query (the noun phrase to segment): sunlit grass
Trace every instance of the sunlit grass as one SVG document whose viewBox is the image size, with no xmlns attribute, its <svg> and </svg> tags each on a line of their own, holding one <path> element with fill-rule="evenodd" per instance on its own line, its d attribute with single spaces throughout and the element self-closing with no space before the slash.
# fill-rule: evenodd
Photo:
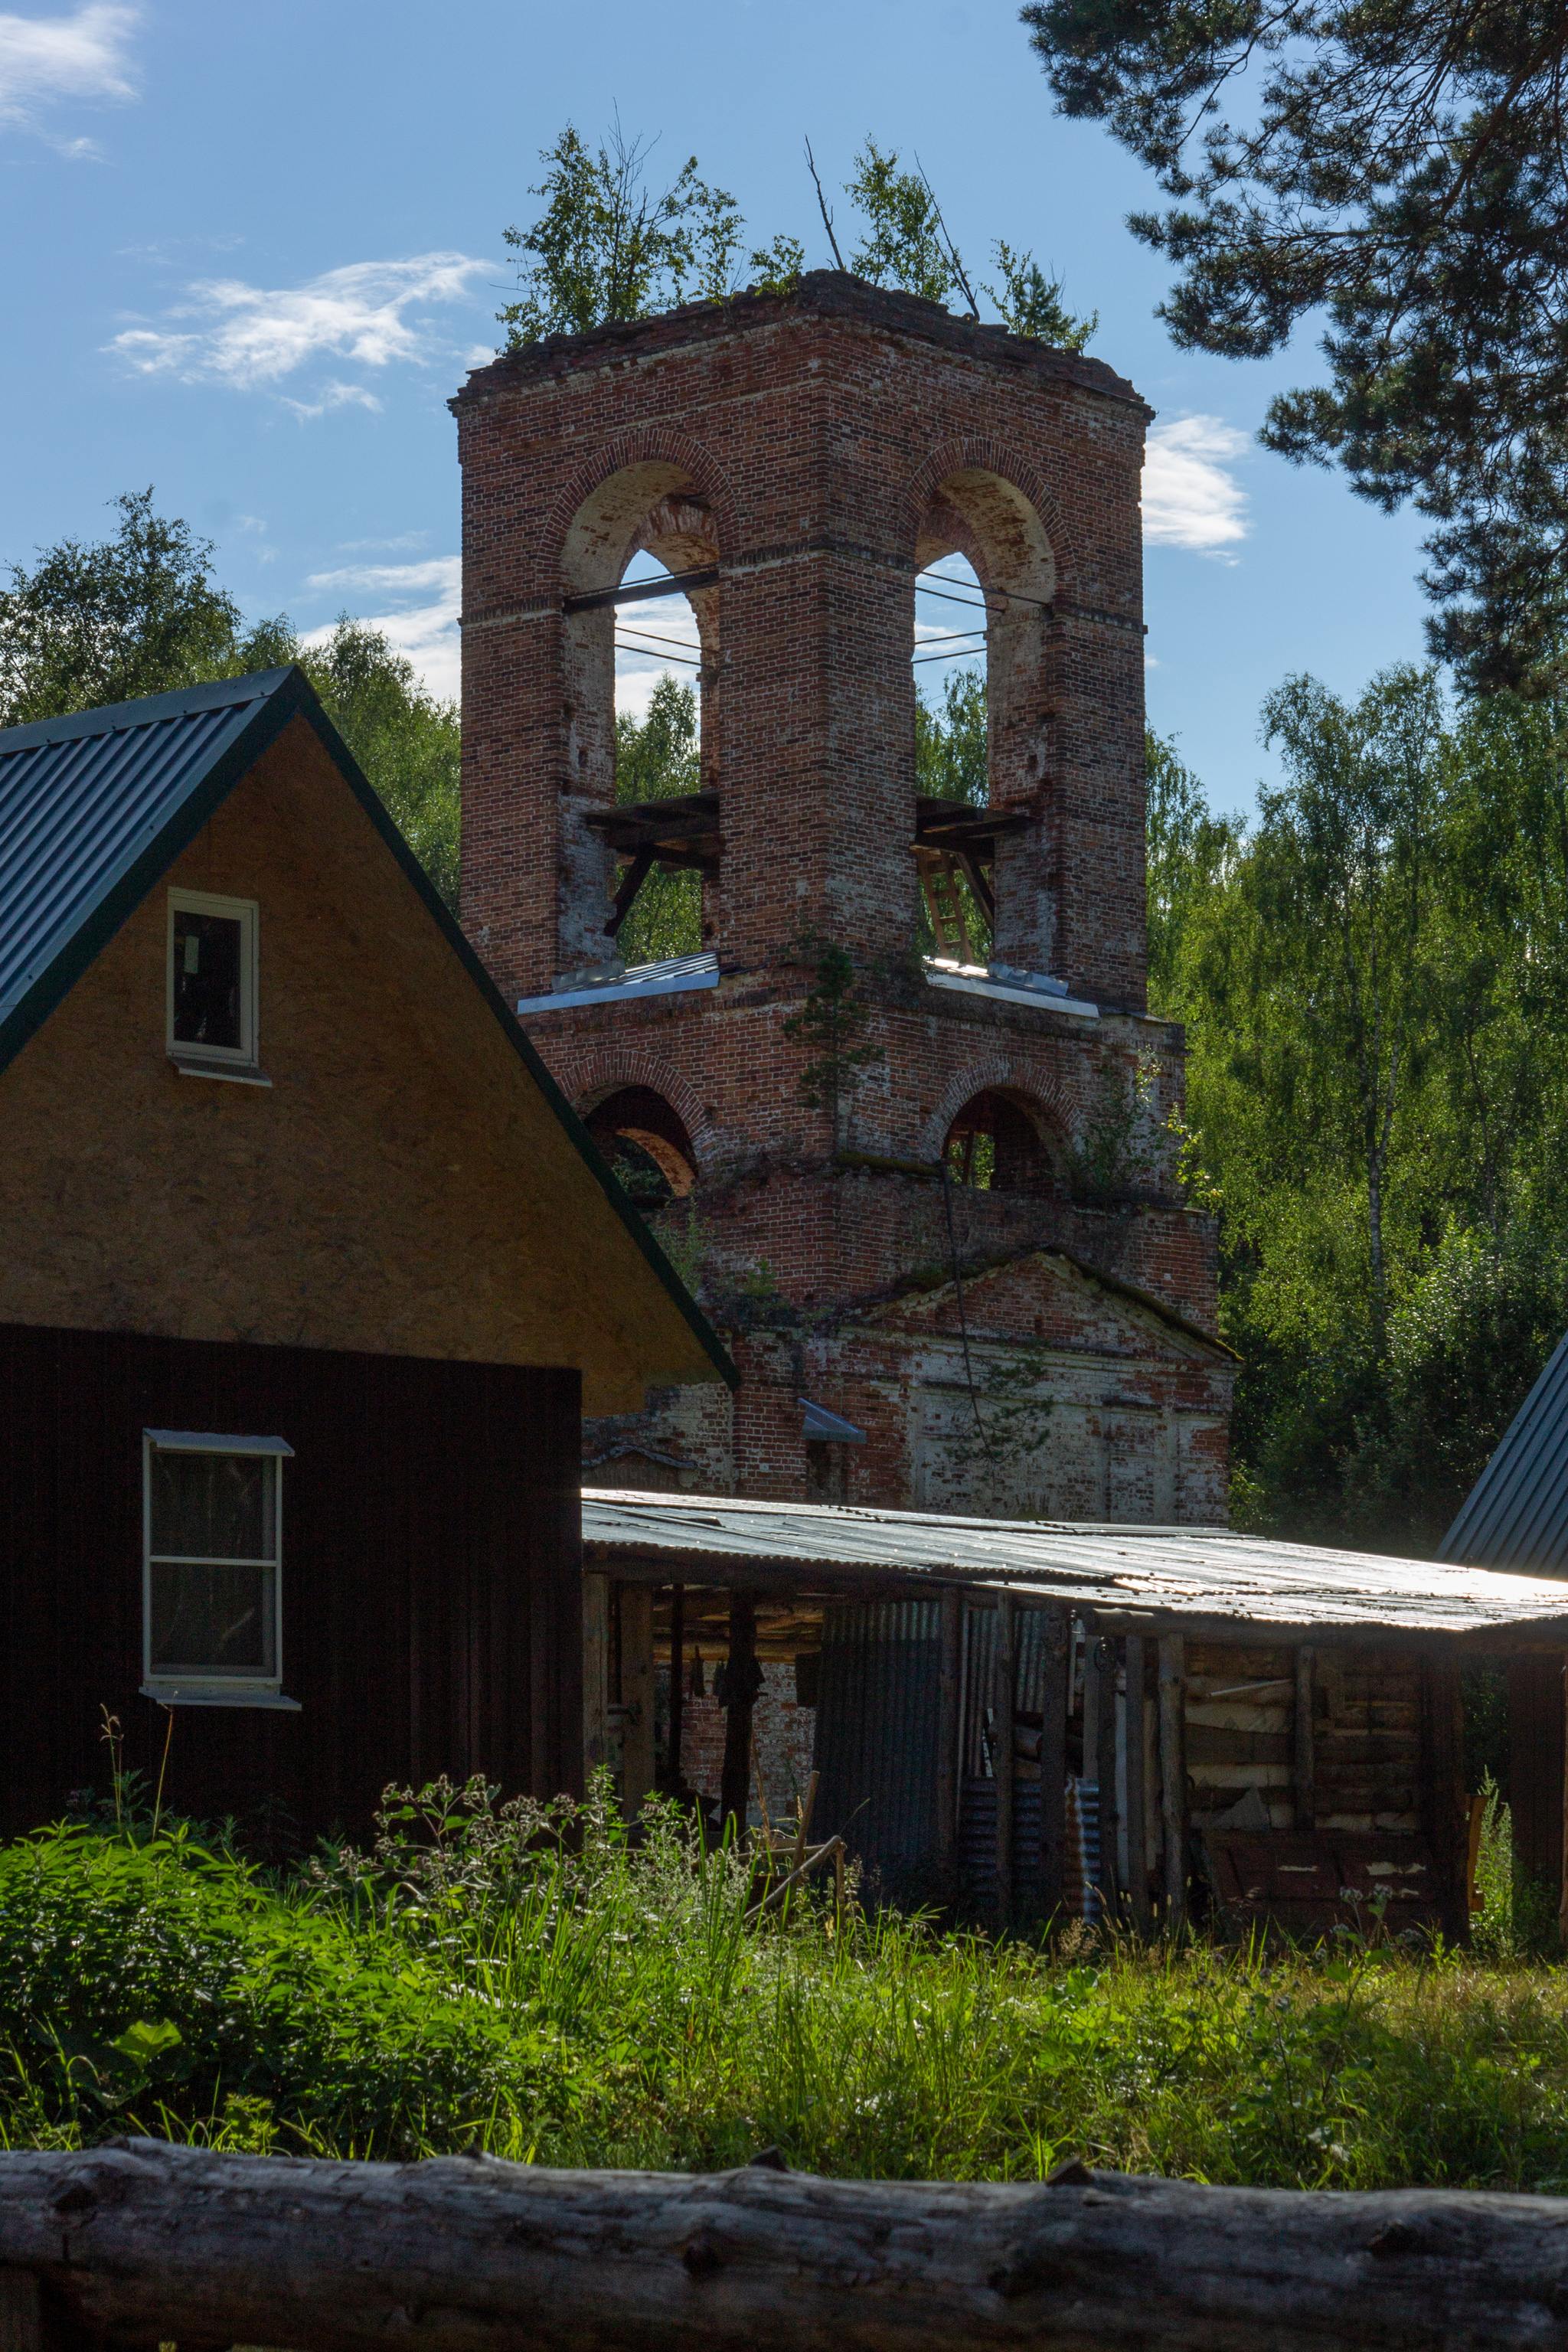
<svg viewBox="0 0 1568 2352">
<path fill-rule="evenodd" d="M 466 2146 L 556 2165 L 710 2168 L 742 2162 L 770 2144 L 804 2169 L 889 2178 L 1034 2179 L 1070 2153 L 1101 2165 L 1222 2181 L 1363 2189 L 1419 2183 L 1568 2189 L 1568 1988 L 1560 1970 L 1528 1958 L 1497 1807 L 1481 1859 L 1489 1906 L 1471 1955 L 1378 1948 L 1378 1927 L 1313 1950 L 1142 1949 L 1069 1933 L 1049 1948 L 951 1933 L 893 1915 L 835 1921 L 830 1906 L 797 1908 L 788 1927 L 745 1925 L 750 1874 L 731 1853 L 695 1853 L 665 1815 L 634 1851 L 600 1801 L 574 1824 L 523 1805 L 498 1819 L 477 1791 L 395 1804 L 374 1858 L 335 1855 L 268 1877 L 190 1835 L 56 1829 L 0 1853 L 0 2137 L 6 2145 L 68 2146 L 136 2128 L 239 2147 L 408 2157 Z"/>
</svg>

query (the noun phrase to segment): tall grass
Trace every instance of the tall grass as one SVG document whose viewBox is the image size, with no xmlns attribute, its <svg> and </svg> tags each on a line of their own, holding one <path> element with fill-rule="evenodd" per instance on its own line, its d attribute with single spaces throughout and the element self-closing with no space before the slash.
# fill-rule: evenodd
<svg viewBox="0 0 1568 2352">
<path fill-rule="evenodd" d="M 270 1877 L 182 1827 L 58 1827 L 0 1852 L 0 2138 L 70 2146 L 135 2127 L 235 2147 L 406 2157 L 468 2146 L 552 2164 L 708 2168 L 743 2161 L 766 2144 L 814 2171 L 887 2177 L 1037 2178 L 1068 2152 L 1124 2168 L 1298 2187 L 1436 2183 L 1568 2190 L 1568 1986 L 1525 1953 L 1512 1888 L 1468 1956 L 1380 1948 L 1375 1931 L 1308 1950 L 1150 1950 L 1070 1935 L 1051 1949 L 952 1934 L 892 1914 L 836 1921 L 830 1907 L 800 1906 L 787 1926 L 746 1923 L 750 1873 L 735 1854 L 690 1848 L 673 1815 L 657 1810 L 634 1847 L 601 1795 L 576 1814 L 443 1788 L 393 1795 L 373 1853 L 333 1853 Z M 1499 1874 L 1507 1824 L 1494 1805 L 1482 1872 Z"/>
</svg>

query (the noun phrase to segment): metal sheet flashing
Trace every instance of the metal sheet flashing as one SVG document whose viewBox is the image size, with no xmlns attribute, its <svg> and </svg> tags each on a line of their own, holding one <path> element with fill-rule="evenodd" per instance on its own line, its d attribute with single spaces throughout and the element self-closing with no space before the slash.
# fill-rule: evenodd
<svg viewBox="0 0 1568 2352">
<path fill-rule="evenodd" d="M 930 986 L 1088 1019 L 1100 1018 L 1099 1005 L 1070 996 L 1066 982 L 1005 966 L 962 966 L 936 959 L 923 959 L 926 982 Z"/>
<path fill-rule="evenodd" d="M 660 996 L 671 993 L 717 987 L 720 978 L 717 954 L 708 951 L 696 955 L 628 968 L 623 976 L 614 981 L 590 982 L 582 987 L 521 999 L 515 1007 L 519 1017 L 568 1008 Z"/>
</svg>

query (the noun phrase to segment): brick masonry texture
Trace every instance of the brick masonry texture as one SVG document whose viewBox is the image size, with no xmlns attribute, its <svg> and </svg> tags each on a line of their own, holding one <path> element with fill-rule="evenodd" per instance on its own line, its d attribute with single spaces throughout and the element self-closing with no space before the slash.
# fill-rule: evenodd
<svg viewBox="0 0 1568 2352">
<path fill-rule="evenodd" d="M 621 1091 L 648 1087 L 669 1108 L 694 1183 L 662 1223 L 732 1341 L 744 1382 L 734 1403 L 683 1391 L 590 1434 L 589 1454 L 650 1448 L 648 1482 L 788 1496 L 1132 1518 L 1223 1518 L 1231 1358 L 1215 1343 L 1215 1235 L 1175 1192 L 1166 1125 L 1184 1107 L 1183 1033 L 1147 1015 L 1140 468 L 1148 409 L 1112 371 L 831 273 L 813 273 L 791 295 L 748 295 L 530 349 L 476 373 L 457 400 L 464 501 L 463 922 L 513 1000 L 604 957 L 609 857 L 585 817 L 614 799 L 614 611 L 565 603 L 615 586 L 639 548 L 677 571 L 717 571 L 691 597 L 701 641 L 704 783 L 720 793 L 721 866 L 703 886 L 703 928 L 722 975 L 713 991 L 531 1015 L 529 1031 L 577 1109 L 611 1116 Z M 1022 822 L 997 846 L 995 958 L 1059 977 L 1099 1019 L 931 989 L 915 955 L 913 602 L 916 571 L 952 551 L 968 556 L 987 594 L 990 799 Z M 873 1052 L 837 1121 L 804 1100 L 803 1073 L 821 1049 L 789 1034 L 825 940 L 850 951 Z M 937 1172 L 952 1120 L 982 1093 L 1016 1106 L 1038 1148 L 1027 1183 L 945 1192 Z M 972 1385 L 994 1403 L 1026 1375 L 1040 1407 L 1037 1442 L 977 1465 Z M 1109 1102 L 1124 1107 L 1130 1155 L 1121 1181 L 1085 1199 L 1085 1152 Z M 807 1450 L 797 1398 L 806 1393 L 865 1429 L 866 1444 Z"/>
</svg>

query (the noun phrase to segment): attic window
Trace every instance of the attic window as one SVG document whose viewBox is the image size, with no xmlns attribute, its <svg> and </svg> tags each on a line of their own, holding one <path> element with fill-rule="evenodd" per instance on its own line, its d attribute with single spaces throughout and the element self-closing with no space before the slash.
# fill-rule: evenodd
<svg viewBox="0 0 1568 2352">
<path fill-rule="evenodd" d="M 257 1065 L 258 908 L 255 903 L 187 891 L 169 892 L 167 1045 L 169 1055 L 182 1073 L 267 1084 Z"/>
</svg>

